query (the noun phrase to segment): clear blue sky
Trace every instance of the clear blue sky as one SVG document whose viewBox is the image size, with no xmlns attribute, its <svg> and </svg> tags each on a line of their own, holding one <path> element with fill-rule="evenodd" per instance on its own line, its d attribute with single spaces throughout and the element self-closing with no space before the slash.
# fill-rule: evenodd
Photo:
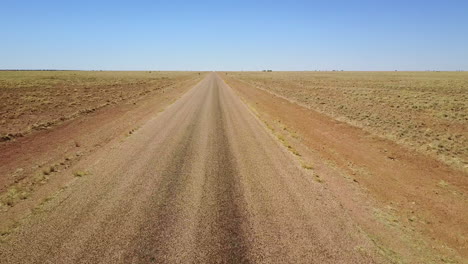
<svg viewBox="0 0 468 264">
<path fill-rule="evenodd" d="M 468 70 L 468 0 L 423 0 L 313 1 L 202 1 L 146 1 L 142 0 L 126 1 L 96 1 L 0 0 L 0 69 L 12 68 L 33 69 L 39 68 L 58 69 L 154 70 L 329 70 L 335 69 L 354 70 Z"/>
</svg>

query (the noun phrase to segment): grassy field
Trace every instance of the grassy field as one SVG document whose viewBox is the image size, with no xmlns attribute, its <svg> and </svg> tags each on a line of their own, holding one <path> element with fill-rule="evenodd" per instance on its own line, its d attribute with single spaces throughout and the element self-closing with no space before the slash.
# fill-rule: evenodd
<svg viewBox="0 0 468 264">
<path fill-rule="evenodd" d="M 374 134 L 403 144 L 424 153 L 430 154 L 451 165 L 466 170 L 468 162 L 468 72 L 462 72 L 231 72 L 226 74 L 231 77 L 244 81 L 255 86 L 285 97 L 300 104 L 330 116 L 334 118 L 364 129 Z"/>
<path fill-rule="evenodd" d="M 109 105 L 121 103 L 132 103 L 142 97 L 157 91 L 161 92 L 165 88 L 178 83 L 198 76 L 199 72 L 96 72 L 74 71 L 0 71 L 0 141 L 7 141 L 26 134 L 34 130 L 44 129 L 77 116 L 88 113 Z"/>
</svg>

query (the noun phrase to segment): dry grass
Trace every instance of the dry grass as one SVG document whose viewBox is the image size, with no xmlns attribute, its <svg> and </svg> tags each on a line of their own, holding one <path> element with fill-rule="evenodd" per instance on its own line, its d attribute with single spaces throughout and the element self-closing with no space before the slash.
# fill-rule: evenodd
<svg viewBox="0 0 468 264">
<path fill-rule="evenodd" d="M 35 130 L 45 129 L 64 121 L 80 115 L 91 113 L 103 107 L 114 104 L 129 103 L 134 103 L 141 98 L 155 92 L 161 92 L 166 88 L 185 80 L 198 77 L 198 73 L 194 72 L 95 72 L 73 71 L 0 71 L 0 141 L 7 141 Z"/>
<path fill-rule="evenodd" d="M 312 170 L 314 169 L 313 165 L 310 164 L 305 162 L 302 162 L 301 164 L 302 168 L 306 169 L 307 170 Z"/>
<path fill-rule="evenodd" d="M 410 147 L 424 153 L 433 155 L 445 162 L 459 168 L 466 168 L 468 164 L 468 92 L 468 73 L 464 72 L 275 72 L 271 73 L 255 72 L 237 72 L 229 73 L 229 77 L 234 77 L 255 86 L 285 97 L 300 104 L 325 114 L 334 118 L 364 129 L 376 135 L 387 138 Z"/>
<path fill-rule="evenodd" d="M 74 176 L 77 177 L 82 177 L 88 175 L 88 172 L 82 171 L 76 171 L 75 173 L 74 171 Z"/>
</svg>

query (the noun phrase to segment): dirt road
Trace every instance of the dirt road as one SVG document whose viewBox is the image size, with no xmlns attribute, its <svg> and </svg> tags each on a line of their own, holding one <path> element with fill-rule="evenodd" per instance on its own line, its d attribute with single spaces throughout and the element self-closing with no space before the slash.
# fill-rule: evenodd
<svg viewBox="0 0 468 264">
<path fill-rule="evenodd" d="M 117 144 L 106 146 L 84 159 L 64 173 L 77 173 L 78 177 L 35 210 L 8 239 L 0 244 L 0 262 L 5 263 L 255 263 L 371 263 L 382 262 L 374 245 L 353 221 L 324 185 L 315 180 L 311 172 L 301 167 L 297 159 L 278 142 L 233 91 L 213 72 L 163 112 L 157 115 L 138 130 Z"/>
</svg>

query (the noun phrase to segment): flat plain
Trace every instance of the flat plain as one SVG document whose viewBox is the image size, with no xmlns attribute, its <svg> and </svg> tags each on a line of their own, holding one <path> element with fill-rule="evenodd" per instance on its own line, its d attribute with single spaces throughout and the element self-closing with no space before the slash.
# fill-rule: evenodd
<svg viewBox="0 0 468 264">
<path fill-rule="evenodd" d="M 357 72 L 87 72 L 46 72 L 0 72 L 0 116 L 2 141 L 0 145 L 0 262 L 9 263 L 465 263 L 468 256 L 468 182 L 466 174 L 467 73 Z"/>
<path fill-rule="evenodd" d="M 342 121 L 366 130 L 376 135 L 395 141 L 408 147 L 433 156 L 454 167 L 464 170 L 468 169 L 468 72 L 463 72 L 230 72 L 229 76 L 274 93 L 338 120 Z"/>
<path fill-rule="evenodd" d="M 198 75 L 198 72 L 147 72 L 85 71 L 0 71 L 0 130 L 0 137 L 3 142 L 26 134 L 34 130 L 41 130 L 107 106 L 126 103 L 132 103 L 155 92 Z"/>
<path fill-rule="evenodd" d="M 466 101 L 467 91 L 466 80 L 467 74 L 463 72 L 276 72 L 226 72 L 221 75 L 273 134 L 300 160 L 303 167 L 314 171 L 318 181 L 326 182 L 337 199 L 351 207 L 352 218 L 360 219 L 361 226 L 381 247 L 397 263 L 457 263 L 457 253 L 466 258 L 468 252 L 467 191 L 466 162 L 467 114 Z M 444 256 L 425 259 L 405 258 L 403 252 L 411 248 L 428 257 L 434 249 Z M 353 206 L 357 204 L 373 212 L 373 216 L 366 219 L 366 214 Z M 384 230 L 401 232 L 389 235 Z M 407 257 L 418 255 L 407 251 Z M 378 227 L 377 223 L 383 223 L 386 227 Z M 359 202 L 358 197 L 366 197 Z"/>
</svg>

